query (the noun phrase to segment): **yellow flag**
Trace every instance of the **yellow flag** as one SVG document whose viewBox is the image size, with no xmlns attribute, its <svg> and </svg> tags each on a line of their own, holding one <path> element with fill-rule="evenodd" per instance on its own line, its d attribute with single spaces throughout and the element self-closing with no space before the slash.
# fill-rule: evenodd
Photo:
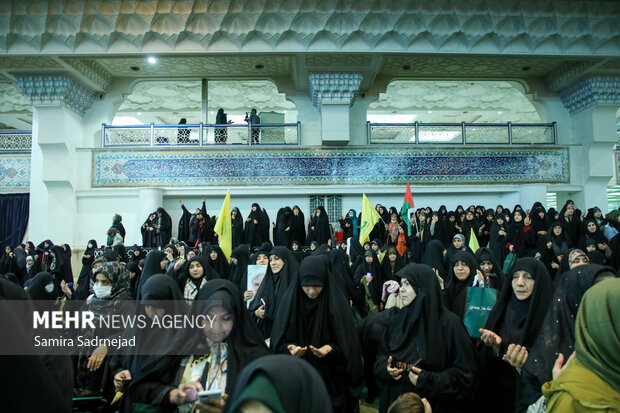
<svg viewBox="0 0 620 413">
<path fill-rule="evenodd" d="M 228 260 L 230 260 L 230 256 L 232 251 L 232 226 L 231 219 L 230 196 L 230 190 L 228 190 L 216 222 L 214 229 L 215 233 L 217 233 L 219 237 L 219 245 Z"/>
<path fill-rule="evenodd" d="M 374 208 L 368 199 L 365 194 L 363 194 L 362 213 L 362 218 L 360 230 L 359 239 L 360 244 L 364 244 L 364 242 L 369 241 L 369 236 L 376 223 L 379 221 L 380 217 L 378 213 Z"/>
<path fill-rule="evenodd" d="M 470 235 L 469 246 L 471 250 L 475 253 L 479 248 L 479 244 L 476 236 L 473 230 L 473 228 L 470 228 L 471 232 Z"/>
</svg>

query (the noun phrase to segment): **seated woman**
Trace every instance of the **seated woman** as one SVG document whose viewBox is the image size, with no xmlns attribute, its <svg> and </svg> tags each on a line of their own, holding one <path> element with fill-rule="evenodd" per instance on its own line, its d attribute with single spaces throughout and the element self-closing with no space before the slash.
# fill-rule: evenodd
<svg viewBox="0 0 620 413">
<path fill-rule="evenodd" d="M 577 315 L 575 329 L 575 358 L 553 381 L 545 383 L 542 390 L 547 402 L 547 412 L 554 413 L 580 411 L 594 411 L 605 412 L 618 411 L 620 404 L 620 382 L 618 371 L 620 364 L 620 353 L 618 349 L 618 332 L 620 328 L 620 279 L 602 281 L 589 289 L 583 296 Z M 563 360 L 559 358 L 556 368 Z"/>
<path fill-rule="evenodd" d="M 362 388 L 363 376 L 361 350 L 349 304 L 339 286 L 333 284 L 333 279 L 329 269 L 329 261 L 323 256 L 312 256 L 303 260 L 299 270 L 299 279 L 290 286 L 278 307 L 271 340 L 271 348 L 278 353 L 288 353 L 308 361 L 320 374 L 327 386 L 334 412 L 351 412 L 356 410 Z"/>
<path fill-rule="evenodd" d="M 480 329 L 481 335 L 480 359 L 486 368 L 482 376 L 481 389 L 480 411 L 497 412 L 514 412 L 518 378 L 518 371 L 507 362 L 506 352 L 513 353 L 515 349 L 526 352 L 534 343 L 539 332 L 553 293 L 553 284 L 544 264 L 533 257 L 519 258 L 514 265 L 510 279 L 512 283 L 506 283 L 499 295 L 496 304 L 490 314 L 484 329 Z"/>
<path fill-rule="evenodd" d="M 315 369 L 307 362 L 298 358 L 279 354 L 262 357 L 254 361 L 245 367 L 240 375 L 229 403 L 226 407 L 226 412 L 235 413 L 249 411 L 262 411 L 308 413 L 331 413 L 332 410 L 327 390 L 323 380 Z"/>
<path fill-rule="evenodd" d="M 209 282 L 201 289 L 192 305 L 190 313 L 195 316 L 201 315 L 208 318 L 201 328 L 191 329 L 184 334 L 178 334 L 167 352 L 168 356 L 163 356 L 143 368 L 140 374 L 132 380 L 127 389 L 125 403 L 133 409 L 145 409 L 140 411 L 173 412 L 189 412 L 195 408 L 199 411 L 222 408 L 221 402 L 215 402 L 211 407 L 196 401 L 198 392 L 203 390 L 218 390 L 227 394 L 232 392 L 243 367 L 258 358 L 269 353 L 258 330 L 245 309 L 241 293 L 233 283 L 227 280 L 218 279 Z"/>
<path fill-rule="evenodd" d="M 375 375 L 381 386 L 379 412 L 386 412 L 389 406 L 403 393 L 414 392 L 428 400 L 435 412 L 456 412 L 471 411 L 470 403 L 477 379 L 477 363 L 473 346 L 461 320 L 443 306 L 439 282 L 432 268 L 423 264 L 409 264 L 397 274 L 401 279 L 400 295 L 404 307 L 400 310 L 396 308 L 388 310 L 391 316 L 375 364 Z"/>
<path fill-rule="evenodd" d="M 263 335 L 265 340 L 271 337 L 273 325 L 276 317 L 276 310 L 280 304 L 285 293 L 289 286 L 295 282 L 299 266 L 297 261 L 286 247 L 279 246 L 272 249 L 269 255 L 269 264 L 265 276 L 260 285 L 249 306 L 249 310 L 252 317 Z"/>
</svg>

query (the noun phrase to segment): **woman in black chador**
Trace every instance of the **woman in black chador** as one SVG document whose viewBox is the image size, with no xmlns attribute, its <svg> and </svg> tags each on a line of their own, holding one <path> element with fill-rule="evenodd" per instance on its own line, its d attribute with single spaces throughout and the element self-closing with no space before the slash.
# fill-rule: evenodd
<svg viewBox="0 0 620 413">
<path fill-rule="evenodd" d="M 271 340 L 271 348 L 277 353 L 288 353 L 304 359 L 314 366 L 325 382 L 330 396 L 334 412 L 355 412 L 358 408 L 358 400 L 362 391 L 363 377 L 361 350 L 360 345 L 348 302 L 340 287 L 333 285 L 327 257 L 321 256 L 310 256 L 302 261 L 299 271 L 299 278 L 290 286 L 278 307 Z"/>
<path fill-rule="evenodd" d="M 264 240 L 260 229 L 263 223 L 264 217 L 262 211 L 258 203 L 253 203 L 250 213 L 246 219 L 244 233 L 245 231 L 245 239 L 246 243 L 250 245 L 250 247 L 260 245 Z"/>
<path fill-rule="evenodd" d="M 310 225 L 308 240 L 311 241 L 316 241 L 320 245 L 325 244 L 331 237 L 330 229 L 329 224 L 329 219 L 327 214 L 323 206 L 318 206 L 314 215 L 311 220 Z"/>
<path fill-rule="evenodd" d="M 381 393 L 379 411 L 385 412 L 390 404 L 403 393 L 413 392 L 428 399 L 434 412 L 467 412 L 472 411 L 471 401 L 477 379 L 477 363 L 473 346 L 460 318 L 443 306 L 439 282 L 432 268 L 423 264 L 410 264 L 396 274 L 401 278 L 400 297 L 404 306 L 400 310 L 396 307 L 389 309 L 390 315 L 389 325 L 383 339 L 375 364 L 375 376 L 381 384 Z"/>
<path fill-rule="evenodd" d="M 517 259 L 507 283 L 503 285 L 496 304 L 490 314 L 484 329 L 480 329 L 482 334 L 479 354 L 483 365 L 480 399 L 480 412 L 515 412 L 517 384 L 519 375 L 516 369 L 505 361 L 505 356 L 511 345 L 520 345 L 529 350 L 534 343 L 539 332 L 553 293 L 553 284 L 544 264 L 533 257 Z"/>
<path fill-rule="evenodd" d="M 295 282 L 299 266 L 298 262 L 287 248 L 280 246 L 272 249 L 269 253 L 269 263 L 266 273 L 260 286 L 253 298 L 249 306 L 249 310 L 258 327 L 265 339 L 271 337 L 273 325 L 279 306 L 288 287 Z"/>
</svg>

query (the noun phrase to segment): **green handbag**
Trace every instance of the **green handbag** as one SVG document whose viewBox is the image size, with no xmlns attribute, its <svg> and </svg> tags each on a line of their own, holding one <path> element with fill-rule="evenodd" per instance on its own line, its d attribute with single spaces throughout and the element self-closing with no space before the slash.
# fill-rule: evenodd
<svg viewBox="0 0 620 413">
<path fill-rule="evenodd" d="M 481 335 L 479 329 L 484 328 L 485 325 L 490 313 L 496 302 L 497 290 L 492 288 L 472 287 L 468 287 L 466 303 L 465 307 L 464 324 L 470 337 L 475 338 L 480 338 Z"/>
</svg>

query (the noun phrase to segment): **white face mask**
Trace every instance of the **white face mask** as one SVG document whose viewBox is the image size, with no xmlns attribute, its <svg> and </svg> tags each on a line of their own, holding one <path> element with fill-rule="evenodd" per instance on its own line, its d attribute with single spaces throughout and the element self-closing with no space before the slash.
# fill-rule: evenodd
<svg viewBox="0 0 620 413">
<path fill-rule="evenodd" d="M 54 284 L 49 284 L 45 286 L 45 289 L 48 294 L 53 292 L 54 288 Z"/>
<path fill-rule="evenodd" d="M 92 249 L 92 245 L 93 246 L 90 242 L 87 247 L 90 249 L 91 247 Z"/>
<path fill-rule="evenodd" d="M 93 288 L 94 293 L 97 298 L 102 299 L 108 298 L 111 294 L 111 292 L 112 286 L 103 286 L 96 282 Z"/>
</svg>

